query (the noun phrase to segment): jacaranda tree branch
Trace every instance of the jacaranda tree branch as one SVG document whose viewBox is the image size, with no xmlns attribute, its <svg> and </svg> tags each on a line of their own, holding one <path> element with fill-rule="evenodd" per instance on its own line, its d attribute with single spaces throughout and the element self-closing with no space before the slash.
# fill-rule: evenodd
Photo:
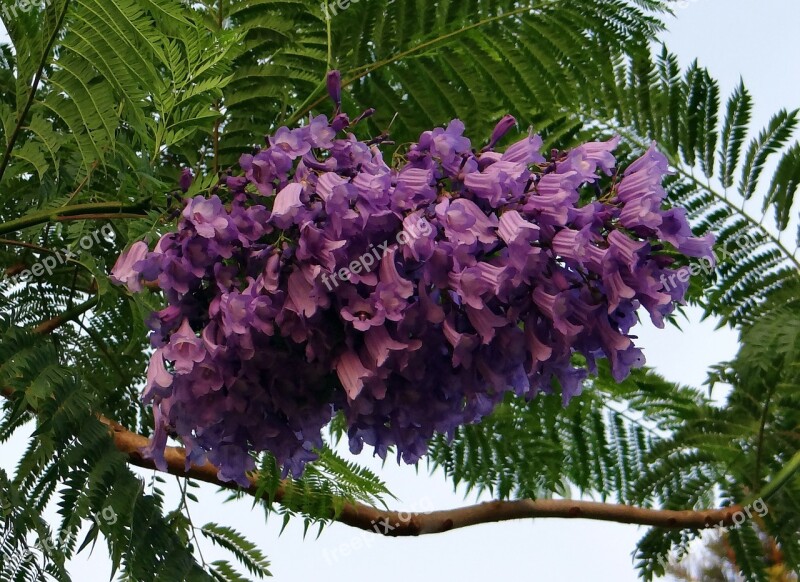
<svg viewBox="0 0 800 582">
<path fill-rule="evenodd" d="M 139 202 L 130 204 L 126 203 L 114 202 L 91 203 L 67 206 L 60 208 L 36 211 L 22 217 L 0 224 L 0 234 L 4 234 L 45 223 L 68 220 L 87 219 L 103 219 L 126 218 L 145 216 L 144 210 L 149 203 L 149 199 Z"/>
<path fill-rule="evenodd" d="M 359 503 L 345 503 L 339 515 L 330 518 L 352 527 L 392 537 L 434 534 L 481 524 L 531 518 L 576 518 L 679 529 L 699 529 L 732 524 L 734 514 L 742 510 L 741 506 L 703 510 L 665 510 L 587 501 L 553 499 L 495 501 L 452 509 L 420 514 L 385 510 Z M 208 463 L 185 470 L 185 450 L 177 447 L 167 447 L 164 453 L 168 472 L 230 489 L 240 489 L 236 484 L 220 481 L 217 476 L 217 468 Z M 146 437 L 132 432 L 112 420 L 100 418 L 110 429 L 117 449 L 127 455 L 130 464 L 149 469 L 156 469 L 152 460 L 144 458 L 140 451 L 149 442 Z M 254 496 L 258 489 L 255 479 L 251 476 L 251 485 L 246 492 Z M 274 498 L 279 504 L 283 498 L 285 487 L 280 485 Z"/>
</svg>

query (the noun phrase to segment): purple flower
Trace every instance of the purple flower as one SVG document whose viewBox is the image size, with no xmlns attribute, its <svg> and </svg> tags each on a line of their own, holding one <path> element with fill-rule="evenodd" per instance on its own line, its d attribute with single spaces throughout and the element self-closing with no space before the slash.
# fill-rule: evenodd
<svg viewBox="0 0 800 582">
<path fill-rule="evenodd" d="M 308 138 L 311 144 L 314 148 L 329 149 L 333 146 L 333 140 L 336 133 L 334 129 L 330 127 L 328 120 L 325 115 L 320 115 L 311 119 L 308 127 L 309 129 Z"/>
<path fill-rule="evenodd" d="M 269 147 L 240 158 L 242 175 L 226 177 L 212 196 L 190 199 L 175 232 L 163 235 L 152 253 L 142 241 L 121 255 L 111 274 L 112 281 L 138 291 L 142 280 L 157 280 L 169 305 L 147 319 L 153 348 L 143 398 L 154 405 L 155 434 L 147 453 L 162 467 L 167 434 L 176 434 L 187 448 L 187 462 L 217 464 L 220 478 L 249 486 L 254 463 L 251 453 L 270 451 L 285 474 L 298 476 L 323 445 L 322 431 L 336 413 L 341 413 L 353 452 L 369 445 L 382 458 L 393 448 L 404 462 L 418 462 L 435 434 L 448 434 L 491 413 L 509 392 L 525 398 L 560 390 L 564 405 L 581 393 L 588 372 L 596 373 L 598 359 L 605 356 L 617 381 L 645 362 L 632 334 L 642 307 L 658 327 L 683 299 L 688 286 L 685 274 L 669 268 L 674 259 L 661 251 L 667 243 L 684 256 L 710 256 L 713 236 L 693 237 L 684 211 L 662 208 L 666 195 L 662 182 L 668 171 L 667 159 L 653 147 L 624 171 L 617 171 L 613 152 L 620 139 L 584 144 L 544 164 L 541 138 L 530 133 L 501 153 L 491 151 L 515 123 L 509 115 L 500 120 L 482 153 L 472 152 L 460 120 L 422 134 L 419 143 L 401 149 L 386 164 L 379 139 L 368 143 L 351 134 L 336 140 L 336 132 L 357 125 L 370 111 L 352 120 L 339 110 L 341 81 L 334 72 L 327 79 L 337 110 L 330 121 L 321 114 L 295 130 L 284 127 L 268 138 Z M 582 186 L 590 182 L 599 193 L 581 205 Z M 597 180 L 616 171 L 621 180 Z M 580 355 L 587 365 L 574 365 Z"/>
<path fill-rule="evenodd" d="M 685 209 L 679 208 L 673 208 L 662 213 L 662 221 L 657 230 L 659 238 L 671 244 L 681 253 L 687 256 L 708 258 L 714 265 L 715 257 L 712 249 L 716 238 L 710 233 L 701 238 L 694 237 L 688 222 Z"/>
<path fill-rule="evenodd" d="M 223 444 L 208 453 L 208 458 L 211 463 L 216 465 L 220 468 L 217 475 L 221 481 L 234 481 L 242 487 L 246 488 L 251 486 L 251 482 L 246 476 L 247 473 L 255 470 L 255 461 L 244 451 L 239 446 Z"/>
<path fill-rule="evenodd" d="M 272 147 L 284 153 L 292 160 L 302 156 L 310 151 L 311 145 L 308 140 L 309 128 L 300 128 L 291 130 L 285 127 L 280 127 L 274 135 L 269 137 L 269 142 Z"/>
<path fill-rule="evenodd" d="M 233 334 L 243 335 L 249 333 L 250 321 L 251 316 L 249 306 L 251 299 L 248 295 L 243 294 L 237 291 L 230 293 L 223 294 L 220 298 L 219 311 L 222 316 L 222 329 L 226 336 Z"/>
<path fill-rule="evenodd" d="M 490 150 L 508 133 L 508 131 L 517 124 L 516 119 L 510 115 L 505 115 L 497 124 L 492 133 L 488 144 L 485 149 Z"/>
<path fill-rule="evenodd" d="M 661 202 L 667 197 L 662 185 L 663 178 L 670 173 L 666 157 L 655 149 L 655 143 L 645 154 L 634 162 L 625 170 L 624 175 L 617 189 L 617 196 L 621 202 L 626 204 L 644 198 L 651 199 L 660 207 Z"/>
<path fill-rule="evenodd" d="M 269 213 L 264 206 L 258 205 L 254 205 L 246 208 L 239 204 L 234 204 L 231 210 L 230 216 L 230 220 L 237 233 L 238 239 L 243 246 L 247 247 L 256 242 L 266 233 L 270 230 L 267 224 Z"/>
<path fill-rule="evenodd" d="M 375 292 L 378 300 L 375 305 L 384 312 L 387 319 L 397 321 L 402 318 L 403 312 L 408 306 L 407 299 L 411 297 L 414 291 L 414 286 L 410 281 L 402 277 L 398 271 L 395 261 L 397 249 L 393 248 L 385 254 L 381 262 L 379 274 L 379 282 Z"/>
<path fill-rule="evenodd" d="M 205 275 L 207 270 L 215 261 L 219 255 L 217 251 L 217 245 L 213 240 L 197 236 L 185 239 L 182 245 L 182 251 L 184 260 L 182 263 L 193 277 L 201 278 Z"/>
<path fill-rule="evenodd" d="M 166 368 L 163 355 L 163 347 L 155 350 L 150 359 L 147 374 L 147 380 L 142 397 L 143 403 L 151 402 L 155 396 L 168 396 L 170 388 L 173 382 L 173 376 Z"/>
<path fill-rule="evenodd" d="M 537 135 L 529 134 L 528 136 L 510 146 L 502 155 L 501 160 L 515 163 L 532 164 L 543 163 L 545 160 L 540 151 L 543 144 L 541 137 Z"/>
<path fill-rule="evenodd" d="M 409 344 L 397 341 L 391 337 L 385 326 L 371 328 L 365 332 L 365 346 L 376 367 L 384 366 L 392 351 L 408 350 Z"/>
<path fill-rule="evenodd" d="M 457 119 L 453 119 L 448 125 L 446 129 L 438 128 L 428 132 L 424 132 L 420 138 L 419 144 L 422 149 L 429 150 L 440 158 L 443 163 L 451 162 L 459 155 L 469 152 L 471 145 L 469 139 L 463 136 L 465 128 L 464 123 Z"/>
<path fill-rule="evenodd" d="M 623 176 L 627 176 L 637 173 L 644 173 L 664 176 L 670 173 L 668 161 L 666 157 L 662 153 L 658 151 L 656 142 L 652 142 L 650 147 L 644 155 L 629 165 L 625 171 Z"/>
<path fill-rule="evenodd" d="M 209 199 L 204 198 L 201 196 L 197 196 L 191 200 L 183 212 L 183 216 L 192 224 L 199 235 L 205 238 L 213 238 L 227 229 L 228 225 L 228 218 L 226 213 L 218 196 L 214 195 Z"/>
<path fill-rule="evenodd" d="M 575 262 L 582 263 L 586 260 L 589 252 L 589 248 L 595 237 L 589 229 L 585 228 L 578 230 L 564 228 L 557 233 L 552 241 L 552 249 L 560 256 Z"/>
<path fill-rule="evenodd" d="M 498 228 L 498 235 L 509 247 L 521 241 L 524 246 L 529 248 L 529 243 L 533 242 L 538 240 L 540 230 L 538 226 L 524 219 L 518 211 L 514 210 L 508 210 L 500 216 Z"/>
<path fill-rule="evenodd" d="M 638 267 L 642 261 L 644 255 L 649 249 L 648 243 L 635 240 L 615 229 L 608 235 L 607 240 L 609 244 L 609 251 L 612 258 L 618 260 L 632 271 Z"/>
<path fill-rule="evenodd" d="M 478 243 L 491 244 L 497 242 L 496 230 L 499 220 L 493 215 L 488 216 L 473 202 L 466 199 L 458 199 L 450 203 L 443 201 L 436 206 L 437 217 L 444 224 L 446 237 L 455 244 L 473 247 Z"/>
<path fill-rule="evenodd" d="M 189 261 L 171 253 L 163 256 L 160 262 L 161 271 L 157 278 L 158 284 L 161 289 L 183 295 L 188 294 L 191 288 L 199 279 L 192 272 L 194 268 Z"/>
<path fill-rule="evenodd" d="M 299 211 L 304 206 L 301 198 L 303 191 L 303 184 L 296 182 L 292 182 L 282 189 L 276 196 L 272 212 L 271 221 L 279 228 L 284 229 L 289 227 L 294 221 Z"/>
<path fill-rule="evenodd" d="M 260 151 L 254 156 L 246 153 L 240 157 L 240 165 L 245 172 L 245 178 L 256 187 L 259 193 L 264 196 L 270 196 L 274 194 L 276 187 L 276 183 L 285 180 L 292 166 L 293 160 L 283 149 L 271 147 Z"/>
<path fill-rule="evenodd" d="M 606 175 L 612 175 L 616 162 L 613 152 L 620 142 L 620 137 L 616 136 L 605 142 L 592 142 L 584 144 L 572 150 L 564 161 L 558 164 L 558 171 L 562 173 L 575 171 L 582 181 L 593 182 L 597 179 L 597 169 L 601 169 Z"/>
<path fill-rule="evenodd" d="M 336 139 L 329 153 L 337 163 L 337 170 L 342 171 L 352 170 L 361 164 L 368 164 L 372 162 L 372 154 L 368 145 L 357 140 L 353 134 L 348 134 L 346 139 Z"/>
<path fill-rule="evenodd" d="M 313 316 L 318 309 L 328 307 L 329 303 L 328 297 L 324 289 L 320 286 L 310 282 L 301 271 L 295 270 L 289 277 L 287 288 L 288 288 L 288 300 L 287 309 L 291 309 L 298 314 L 307 318 Z"/>
<path fill-rule="evenodd" d="M 202 340 L 196 336 L 189 323 L 188 319 L 184 319 L 179 329 L 171 336 L 170 341 L 164 352 L 165 357 L 174 362 L 175 371 L 179 374 L 186 374 L 192 371 L 195 364 L 202 361 L 205 357 L 205 353 Z"/>
<path fill-rule="evenodd" d="M 476 309 L 481 309 L 485 303 L 484 296 L 490 293 L 495 292 L 500 288 L 503 277 L 509 274 L 504 268 L 491 265 L 487 263 L 480 263 L 473 267 L 469 267 L 458 273 L 450 272 L 450 286 L 461 298 L 464 303 Z"/>
<path fill-rule="evenodd" d="M 641 350 L 631 344 L 626 350 L 616 352 L 611 359 L 612 376 L 617 382 L 621 382 L 630 375 L 630 370 L 634 368 L 640 368 L 644 366 L 646 362 L 645 358 Z"/>
<path fill-rule="evenodd" d="M 641 196 L 639 197 L 630 199 L 624 206 L 620 214 L 620 222 L 625 228 L 634 229 L 641 227 L 655 230 L 661 225 L 663 218 L 660 210 L 661 204 L 661 200 L 654 196 Z"/>
<path fill-rule="evenodd" d="M 336 260 L 333 252 L 347 245 L 347 240 L 333 240 L 321 229 L 314 227 L 312 223 L 308 222 L 303 225 L 300 229 L 299 245 L 297 251 L 297 256 L 299 260 L 308 260 L 312 259 L 317 262 L 323 267 L 330 272 L 334 271 L 336 266 Z"/>
<path fill-rule="evenodd" d="M 570 210 L 579 199 L 579 195 L 575 188 L 574 181 L 570 179 L 575 173 L 571 172 L 566 175 L 554 173 L 543 175 L 539 181 L 534 192 L 527 199 L 522 208 L 525 215 L 537 218 L 538 223 L 552 226 L 565 226 L 569 220 Z"/>
<path fill-rule="evenodd" d="M 500 161 L 491 165 L 483 172 L 477 172 L 466 175 L 464 179 L 464 185 L 478 197 L 486 200 L 492 208 L 498 208 L 501 203 L 505 203 L 522 195 L 529 178 L 530 174 L 525 164 L 506 161 Z"/>
<path fill-rule="evenodd" d="M 346 304 L 340 309 L 340 315 L 344 321 L 350 323 L 357 331 L 366 331 L 376 326 L 380 326 L 384 325 L 386 319 L 385 312 L 369 300 L 361 298 L 351 287 L 345 298 Z"/>
<path fill-rule="evenodd" d="M 407 166 L 397 175 L 396 186 L 392 198 L 397 208 L 415 210 L 424 204 L 429 203 L 435 199 L 436 195 L 434 187 L 435 183 L 433 172 L 431 169 L 418 168 Z"/>
<path fill-rule="evenodd" d="M 370 377 L 372 374 L 362 363 L 358 355 L 354 352 L 347 350 L 338 359 L 334 367 L 347 395 L 348 399 L 353 400 L 358 397 L 364 387 L 364 380 Z"/>
<path fill-rule="evenodd" d="M 545 316 L 551 321 L 554 328 L 560 333 L 567 338 L 577 336 L 584 328 L 584 326 L 570 321 L 571 317 L 570 303 L 567 295 L 563 293 L 552 294 L 548 293 L 541 287 L 536 287 L 533 292 L 532 297 L 534 303 Z"/>
<path fill-rule="evenodd" d="M 149 444 L 141 450 L 142 454 L 145 458 L 152 459 L 158 470 L 163 472 L 167 472 L 167 463 L 164 455 L 167 439 L 167 433 L 166 420 L 158 405 L 154 405 L 153 409 L 154 417 L 154 432 Z"/>
<path fill-rule="evenodd" d="M 219 390 L 224 386 L 225 380 L 223 376 L 223 370 L 212 357 L 206 357 L 204 360 L 194 367 L 190 376 L 192 381 L 191 385 L 191 389 L 194 396 L 200 397 Z"/>
<path fill-rule="evenodd" d="M 142 241 L 138 241 L 127 250 L 120 255 L 111 271 L 110 278 L 113 283 L 125 285 L 132 292 L 137 292 L 142 289 L 140 277 L 141 271 L 136 268 L 138 263 L 144 259 L 148 252 L 148 247 L 146 243 Z"/>
<path fill-rule="evenodd" d="M 481 338 L 483 344 L 488 344 L 494 339 L 496 329 L 508 325 L 507 320 L 493 313 L 485 306 L 477 309 L 468 305 L 465 309 L 468 319 Z"/>
</svg>

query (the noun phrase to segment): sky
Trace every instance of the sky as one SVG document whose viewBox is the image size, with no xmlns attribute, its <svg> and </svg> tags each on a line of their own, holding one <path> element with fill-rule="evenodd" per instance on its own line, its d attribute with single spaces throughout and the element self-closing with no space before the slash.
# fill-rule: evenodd
<svg viewBox="0 0 800 582">
<path fill-rule="evenodd" d="M 541 519 L 481 525 L 451 532 L 414 538 L 382 538 L 337 523 L 327 527 L 317 539 L 315 530 L 303 539 L 302 520 L 293 520 L 280 536 L 281 518 L 273 517 L 265 525 L 263 512 L 246 501 L 223 503 L 227 495 L 203 484 L 198 504 L 189 505 L 196 525 L 212 521 L 241 530 L 268 555 L 276 580 L 289 582 L 315 580 L 334 582 L 377 580 L 384 582 L 451 580 L 477 582 L 496 578 L 512 581 L 560 582 L 564 581 L 625 582 L 638 580 L 631 555 L 647 528 L 582 520 Z M 763 126 L 777 109 L 800 107 L 800 50 L 795 40 L 800 28 L 800 2 L 795 0 L 687 0 L 667 22 L 669 29 L 662 37 L 685 67 L 696 57 L 720 82 L 724 100 L 742 76 L 755 99 L 754 124 Z M 734 357 L 737 347 L 737 336 L 728 329 L 715 330 L 715 321 L 701 321 L 698 313 L 690 310 L 688 319 L 677 329 L 656 330 L 648 325 L 638 334 L 650 365 L 670 380 L 701 387 L 709 366 Z M 399 500 L 392 508 L 416 511 L 454 507 L 475 502 L 475 495 L 465 498 L 463 492 L 455 492 L 441 474 L 429 476 L 427 470 L 387 462 L 385 466 L 363 454 L 357 461 L 376 470 Z M 78 556 L 71 568 L 75 579 L 108 580 L 110 569 L 104 546 L 99 542 L 90 557 Z M 3 447 L 0 466 L 11 470 L 25 439 L 17 438 Z M 208 562 L 223 555 L 205 544 L 202 552 Z M 170 508 L 177 506 L 176 486 L 166 497 Z M 148 481 L 153 472 L 142 472 Z"/>
</svg>

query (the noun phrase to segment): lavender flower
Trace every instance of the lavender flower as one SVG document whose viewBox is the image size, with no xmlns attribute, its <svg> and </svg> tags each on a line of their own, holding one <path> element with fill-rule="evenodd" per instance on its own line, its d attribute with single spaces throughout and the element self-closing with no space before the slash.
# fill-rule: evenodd
<svg viewBox="0 0 800 582">
<path fill-rule="evenodd" d="M 168 432 L 180 436 L 191 462 L 211 461 L 219 467 L 219 478 L 247 485 L 246 473 L 255 467 L 251 453 L 270 451 L 287 474 L 299 475 L 323 443 L 321 432 L 338 410 L 344 415 L 351 451 L 360 452 L 366 443 L 381 457 L 393 446 L 400 460 L 415 464 L 424 454 L 431 437 L 483 419 L 511 392 L 527 398 L 557 390 L 565 404 L 579 395 L 598 358 L 606 357 L 617 381 L 645 362 L 631 334 L 642 307 L 658 326 L 684 298 L 686 283 L 664 285 L 676 275 L 658 250 L 667 244 L 686 256 L 709 256 L 713 237 L 694 238 L 683 210 L 663 208 L 667 161 L 654 146 L 621 173 L 612 154 L 620 139 L 584 144 L 545 163 L 540 136 L 528 134 L 501 153 L 492 150 L 516 122 L 510 115 L 502 118 L 482 152 L 474 152 L 459 120 L 424 133 L 396 169 L 387 165 L 379 148 L 342 131 L 356 124 L 340 112 L 340 76 L 330 73 L 327 86 L 337 109 L 332 119 L 313 116 L 304 127 L 278 129 L 261 151 L 241 156 L 242 175 L 224 178 L 216 196 L 188 199 L 176 232 L 165 234 L 151 253 L 141 241 L 122 254 L 111 272 L 112 281 L 138 292 L 142 279 L 158 281 L 170 305 L 148 319 L 153 348 L 143 399 L 154 404 L 155 434 L 147 453 L 161 465 Z M 621 176 L 613 189 L 581 205 L 581 186 L 611 175 Z M 586 370 L 573 364 L 578 353 L 589 363 Z M 184 171 L 180 188 L 188 189 Z"/>
</svg>

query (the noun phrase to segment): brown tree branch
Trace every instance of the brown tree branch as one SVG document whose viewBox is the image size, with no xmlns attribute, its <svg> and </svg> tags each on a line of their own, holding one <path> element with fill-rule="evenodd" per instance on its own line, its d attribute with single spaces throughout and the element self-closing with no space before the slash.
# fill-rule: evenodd
<svg viewBox="0 0 800 582">
<path fill-rule="evenodd" d="M 524 499 L 504 501 L 498 500 L 464 507 L 427 513 L 410 513 L 386 510 L 359 503 L 345 502 L 339 513 L 330 518 L 355 528 L 391 537 L 415 536 L 439 533 L 480 524 L 532 518 L 576 518 L 677 529 L 698 529 L 732 525 L 734 515 L 744 510 L 741 505 L 718 509 L 696 510 L 666 510 L 579 500 L 545 499 Z M 208 462 L 202 465 L 191 465 L 187 471 L 185 449 L 178 447 L 166 447 L 164 456 L 169 474 L 190 478 L 232 490 L 242 490 L 237 484 L 219 480 L 215 466 Z M 99 420 L 108 427 L 117 450 L 126 455 L 129 464 L 148 469 L 158 470 L 153 460 L 144 457 L 142 451 L 149 443 L 148 438 L 129 430 L 120 424 L 103 416 L 98 416 Z M 278 485 L 273 500 L 280 504 L 286 493 L 287 481 Z M 250 485 L 243 491 L 254 496 L 258 495 L 256 476 L 249 475 Z M 0 394 L 9 399 L 13 399 L 14 391 L 4 387 Z M 34 333 L 46 333 L 51 330 L 42 330 L 45 322 Z"/>
<path fill-rule="evenodd" d="M 453 509 L 421 514 L 390 511 L 358 503 L 345 503 L 339 515 L 331 517 L 337 521 L 358 529 L 393 537 L 433 534 L 480 524 L 530 518 L 577 518 L 680 529 L 699 529 L 732 524 L 734 514 L 743 509 L 739 506 L 705 510 L 665 510 L 644 508 L 626 505 L 574 500 L 546 499 L 535 500 L 525 499 L 510 501 L 495 501 Z M 166 447 L 167 472 L 234 490 L 240 489 L 236 484 L 220 481 L 217 475 L 217 468 L 208 463 L 185 470 L 185 450 L 178 447 Z M 110 429 L 117 449 L 128 456 L 128 463 L 148 469 L 156 469 L 154 462 L 142 456 L 141 449 L 148 444 L 148 439 L 106 418 L 100 418 Z M 275 496 L 275 501 L 281 503 L 286 486 L 280 485 Z M 251 485 L 245 492 L 255 496 L 257 489 L 255 478 L 251 477 Z"/>
<path fill-rule="evenodd" d="M 25 270 L 28 266 L 23 263 L 18 263 L 4 269 L 3 274 L 4 277 L 10 277 L 18 274 Z"/>
<path fill-rule="evenodd" d="M 494 501 L 453 509 L 422 513 L 410 513 L 386 510 L 359 503 L 345 502 L 340 512 L 330 518 L 355 528 L 391 537 L 415 536 L 439 533 L 480 524 L 531 518 L 576 518 L 677 529 L 700 529 L 733 525 L 733 516 L 744 509 L 741 505 L 718 509 L 696 510 L 668 510 L 577 500 L 546 499 Z M 148 469 L 158 470 L 153 460 L 144 457 L 142 451 L 149 443 L 148 438 L 133 432 L 115 421 L 99 415 L 98 419 L 108 427 L 117 450 L 126 455 L 129 464 Z M 185 449 L 178 447 L 166 447 L 164 456 L 169 474 L 186 477 L 232 490 L 242 490 L 237 484 L 219 480 L 215 466 L 208 462 L 200 466 L 192 464 L 187 471 Z M 286 493 L 286 481 L 278 485 L 273 500 L 280 504 Z M 259 493 L 255 475 L 249 475 L 250 485 L 245 491 L 254 497 Z M 14 391 L 4 387 L 0 392 L 6 399 L 13 399 Z M 34 333 L 48 333 L 40 325 Z"/>
<path fill-rule="evenodd" d="M 741 504 L 719 509 L 695 510 L 666 510 L 579 500 L 543 499 L 538 500 L 524 499 L 507 501 L 492 501 L 459 508 L 423 513 L 410 513 L 386 510 L 359 503 L 346 502 L 338 515 L 330 515 L 332 519 L 352 527 L 390 537 L 401 537 L 434 534 L 481 524 L 533 518 L 575 518 L 678 529 L 699 529 L 732 525 L 734 515 L 744 510 Z M 158 470 L 152 460 L 144 457 L 141 450 L 149 444 L 148 437 L 132 432 L 119 423 L 99 415 L 99 420 L 108 427 L 117 450 L 126 455 L 128 463 L 146 469 Z M 221 481 L 217 476 L 217 468 L 208 462 L 201 466 L 192 465 L 187 472 L 185 468 L 185 449 L 178 447 L 166 447 L 164 454 L 169 474 L 190 478 L 232 490 L 243 490 L 234 483 Z M 273 499 L 280 504 L 285 495 L 286 482 L 279 485 Z M 258 489 L 255 477 L 250 475 L 251 485 L 244 491 L 254 497 Z M 13 399 L 15 392 L 4 387 L 0 392 L 5 398 Z"/>
<path fill-rule="evenodd" d="M 72 220 L 92 220 L 126 218 L 141 218 L 147 216 L 146 211 L 149 202 L 149 198 L 136 203 L 106 202 L 89 203 L 60 207 L 62 208 L 38 210 L 7 222 L 0 223 L 0 234 L 5 234 L 45 223 Z"/>
<path fill-rule="evenodd" d="M 138 219 L 146 217 L 147 215 L 143 213 L 95 213 L 93 214 L 88 214 L 82 215 L 57 217 L 53 218 L 53 221 L 58 222 L 63 222 L 83 220 L 93 220 L 116 219 Z"/>
<path fill-rule="evenodd" d="M 56 329 L 75 318 L 78 317 L 98 304 L 99 298 L 95 296 L 81 304 L 41 323 L 32 330 L 35 334 L 45 335 L 51 333 Z"/>
<path fill-rule="evenodd" d="M 30 249 L 42 253 L 57 254 L 56 250 L 51 249 L 35 244 L 22 241 L 11 240 L 11 239 L 0 238 L 0 245 L 12 246 Z"/>
</svg>

